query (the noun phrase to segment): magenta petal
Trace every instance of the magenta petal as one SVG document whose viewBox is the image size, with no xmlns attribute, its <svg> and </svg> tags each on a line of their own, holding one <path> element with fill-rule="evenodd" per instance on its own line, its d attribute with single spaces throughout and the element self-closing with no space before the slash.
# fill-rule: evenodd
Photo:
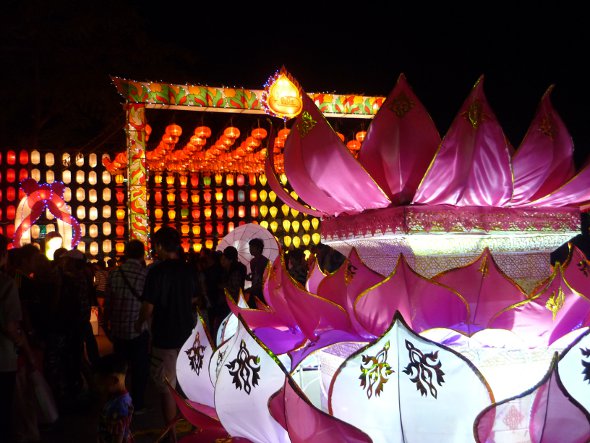
<svg viewBox="0 0 590 443">
<path fill-rule="evenodd" d="M 445 136 L 437 153 L 416 193 L 413 203 L 435 205 L 448 204 L 456 206 L 503 206 L 510 201 L 513 191 L 511 161 L 512 148 L 506 139 L 501 127 L 483 93 L 483 75 L 478 81 L 456 117 L 451 127 Z"/>
<path fill-rule="evenodd" d="M 360 324 L 370 333 L 376 336 L 382 335 L 390 326 L 395 312 L 399 311 L 402 316 L 414 330 L 420 332 L 426 329 L 437 327 L 450 327 L 467 322 L 469 310 L 467 302 L 458 294 L 451 289 L 423 277 L 413 271 L 407 263 L 405 257 L 401 254 L 394 270 L 383 282 L 371 288 L 357 298 L 354 307 L 356 316 Z"/>
<path fill-rule="evenodd" d="M 543 197 L 560 187 L 573 177 L 575 170 L 573 155 L 574 148 L 572 139 L 565 125 L 551 104 L 550 93 L 554 87 L 550 87 L 544 95 L 534 118 L 523 141 L 513 157 L 512 162 L 514 177 L 514 192 L 510 204 L 513 206 Z"/>
<path fill-rule="evenodd" d="M 558 358 L 557 352 L 546 376 L 537 387 L 520 395 L 493 405 L 483 410 L 475 420 L 475 431 L 479 442 L 492 442 L 509 432 L 511 436 L 535 443 L 565 442 L 572 443 L 586 443 L 590 437 L 590 416 L 580 405 L 570 399 L 569 395 L 565 392 L 556 370 Z"/>
<path fill-rule="evenodd" d="M 359 154 L 359 161 L 367 170 L 396 206 L 410 203 L 420 182 L 426 171 L 441 141 L 440 136 L 430 116 L 410 87 L 404 75 L 400 74 L 396 85 L 383 104 L 370 125 Z"/>
<path fill-rule="evenodd" d="M 343 442 L 358 443 L 368 443 L 372 442 L 371 438 L 358 428 L 320 410 L 314 406 L 291 378 L 287 376 L 283 388 L 269 400 L 269 409 L 273 418 L 283 426 L 288 432 L 291 443 L 339 443 Z"/>
<path fill-rule="evenodd" d="M 391 203 L 385 194 L 352 155 L 326 120 L 322 113 L 307 94 L 303 93 L 303 110 L 297 118 L 285 143 L 284 151 L 285 171 L 290 184 L 302 200 L 316 209 L 331 215 L 337 215 L 341 213 L 358 213 L 371 209 L 386 207 Z"/>
<path fill-rule="evenodd" d="M 454 289 L 466 299 L 470 307 L 469 330 L 472 333 L 484 328 L 495 314 L 506 307 L 522 301 L 526 299 L 526 295 L 520 287 L 506 276 L 498 267 L 487 247 L 480 257 L 469 265 L 443 272 L 432 279 Z"/>
</svg>

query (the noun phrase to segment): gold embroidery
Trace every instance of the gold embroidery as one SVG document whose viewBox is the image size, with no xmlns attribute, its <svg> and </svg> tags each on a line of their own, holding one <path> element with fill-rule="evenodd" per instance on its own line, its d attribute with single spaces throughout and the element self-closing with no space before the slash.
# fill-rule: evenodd
<svg viewBox="0 0 590 443">
<path fill-rule="evenodd" d="M 399 118 L 403 118 L 406 114 L 410 112 L 415 105 L 413 101 L 402 92 L 397 97 L 393 98 L 390 108 Z"/>
<path fill-rule="evenodd" d="M 301 121 L 297 124 L 297 128 L 302 139 L 303 138 L 308 135 L 310 131 L 314 128 L 317 123 L 308 111 L 303 112 Z"/>
<path fill-rule="evenodd" d="M 556 293 L 554 292 L 551 297 L 547 300 L 545 307 L 553 313 L 553 320 L 555 320 L 557 314 L 563 305 L 565 301 L 565 295 L 561 287 Z"/>
<path fill-rule="evenodd" d="M 360 385 L 364 390 L 366 387 L 366 393 L 369 400 L 372 396 L 374 387 L 376 387 L 374 392 L 376 396 L 379 396 L 383 389 L 384 384 L 388 381 L 389 377 L 394 371 L 387 362 L 387 354 L 391 343 L 387 341 L 382 350 L 378 352 L 375 356 L 362 355 L 362 362 L 360 367 L 361 371 L 359 378 L 361 381 Z"/>
<path fill-rule="evenodd" d="M 549 116 L 548 114 L 544 115 L 539 126 L 539 131 L 550 138 L 552 140 L 554 139 L 555 133 L 555 129 Z"/>
<path fill-rule="evenodd" d="M 487 255 L 482 261 L 481 265 L 479 269 L 479 272 L 481 272 L 484 278 L 487 277 L 488 273 L 489 273 L 489 269 L 487 261 Z"/>
<path fill-rule="evenodd" d="M 470 123 L 474 129 L 477 129 L 482 122 L 484 121 L 483 106 L 480 100 L 474 100 L 469 107 L 467 111 L 462 114 Z"/>
</svg>

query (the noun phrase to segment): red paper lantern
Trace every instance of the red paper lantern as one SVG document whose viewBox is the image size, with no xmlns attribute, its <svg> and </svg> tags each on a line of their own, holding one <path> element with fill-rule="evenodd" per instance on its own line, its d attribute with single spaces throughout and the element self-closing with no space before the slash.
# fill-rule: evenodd
<svg viewBox="0 0 590 443">
<path fill-rule="evenodd" d="M 224 224 L 222 222 L 218 222 L 217 225 L 217 232 L 219 236 L 222 236 L 224 233 Z"/>
<path fill-rule="evenodd" d="M 211 135 L 211 130 L 209 127 L 205 126 L 200 126 L 194 129 L 194 135 L 198 135 L 196 136 L 204 138 L 209 138 Z"/>
<path fill-rule="evenodd" d="M 255 128 L 251 133 L 252 137 L 259 140 L 265 139 L 267 135 L 267 131 L 263 128 Z"/>
<path fill-rule="evenodd" d="M 240 132 L 238 128 L 231 126 L 225 129 L 223 134 L 228 138 L 234 140 L 240 137 Z"/>
<path fill-rule="evenodd" d="M 125 227 L 122 225 L 117 225 L 115 229 L 116 235 L 119 237 L 123 237 L 125 232 Z"/>
<path fill-rule="evenodd" d="M 227 211 L 227 217 L 229 218 L 233 218 L 235 213 L 233 206 L 228 206 Z"/>
<path fill-rule="evenodd" d="M 25 165 L 28 164 L 29 160 L 28 152 L 25 150 L 21 150 L 19 153 L 19 162 L 21 165 Z"/>
<path fill-rule="evenodd" d="M 365 140 L 367 133 L 366 131 L 360 131 L 356 133 L 355 138 L 358 142 L 362 143 Z"/>
<path fill-rule="evenodd" d="M 14 165 L 16 162 L 16 155 L 15 151 L 11 151 L 8 151 L 6 155 L 6 163 L 9 165 Z"/>
<path fill-rule="evenodd" d="M 166 127 L 165 131 L 167 135 L 170 135 L 174 137 L 179 137 L 182 133 L 182 129 L 179 125 L 175 124 L 171 124 Z"/>
<path fill-rule="evenodd" d="M 205 226 L 205 231 L 207 235 L 211 235 L 213 231 L 213 227 L 211 223 L 206 223 Z"/>
<path fill-rule="evenodd" d="M 15 181 L 16 177 L 15 170 L 11 168 L 6 171 L 6 176 L 7 182 L 11 183 Z"/>
<path fill-rule="evenodd" d="M 223 207 L 219 206 L 216 209 L 216 214 L 217 218 L 223 218 L 223 214 L 224 212 Z"/>
</svg>

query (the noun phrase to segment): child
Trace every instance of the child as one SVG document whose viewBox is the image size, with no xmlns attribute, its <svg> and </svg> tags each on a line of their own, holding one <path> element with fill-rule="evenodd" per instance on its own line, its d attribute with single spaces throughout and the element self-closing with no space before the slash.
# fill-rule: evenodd
<svg viewBox="0 0 590 443">
<path fill-rule="evenodd" d="M 127 363 L 120 355 L 112 353 L 99 358 L 94 366 L 96 385 L 105 400 L 99 419 L 98 428 L 98 443 L 129 443 L 133 442 L 133 436 L 130 428 L 133 412 L 133 405 L 131 397 L 125 386 L 125 380 L 127 368 Z"/>
</svg>

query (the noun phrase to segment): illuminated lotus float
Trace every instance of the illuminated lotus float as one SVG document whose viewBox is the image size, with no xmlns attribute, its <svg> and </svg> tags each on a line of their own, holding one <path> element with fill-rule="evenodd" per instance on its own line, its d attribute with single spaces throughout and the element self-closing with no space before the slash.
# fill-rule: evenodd
<svg viewBox="0 0 590 443">
<path fill-rule="evenodd" d="M 581 251 L 572 246 L 568 259 L 550 268 L 548 251 L 579 231 L 580 206 L 590 198 L 588 166 L 576 173 L 572 161 L 573 144 L 546 94 L 521 147 L 514 155 L 484 97 L 480 78 L 443 141 L 438 143 L 431 121 L 402 76 L 370 126 L 357 160 L 348 152 L 314 103 L 302 94 L 302 106 L 285 145 L 285 169 L 290 185 L 304 202 L 290 198 L 272 172 L 272 156 L 267 160 L 266 174 L 274 191 L 293 207 L 321 217 L 333 244 L 345 251 L 346 259 L 336 272 L 326 275 L 315 265 L 304 288 L 290 277 L 280 255 L 266 275 L 264 291 L 266 303 L 252 309 L 227 297 L 232 312 L 213 341 L 201 319 L 176 360 L 179 385 L 200 414 L 219 422 L 229 438 L 258 442 L 590 442 L 590 263 Z M 415 235 L 430 235 L 431 243 L 458 234 L 476 234 L 481 250 L 474 258 L 472 249 L 464 251 L 463 264 L 425 275 L 415 270 L 406 255 L 418 258 L 408 239 Z M 521 239 L 526 239 L 546 261 L 545 276 L 522 280 L 536 285 L 528 292 L 512 276 L 538 270 L 521 250 L 515 255 L 524 265 L 501 268 L 495 256 L 508 255 L 511 238 Z M 484 242 L 497 233 L 504 240 L 498 254 Z M 437 261 L 436 251 L 430 251 L 420 261 Z"/>
</svg>

